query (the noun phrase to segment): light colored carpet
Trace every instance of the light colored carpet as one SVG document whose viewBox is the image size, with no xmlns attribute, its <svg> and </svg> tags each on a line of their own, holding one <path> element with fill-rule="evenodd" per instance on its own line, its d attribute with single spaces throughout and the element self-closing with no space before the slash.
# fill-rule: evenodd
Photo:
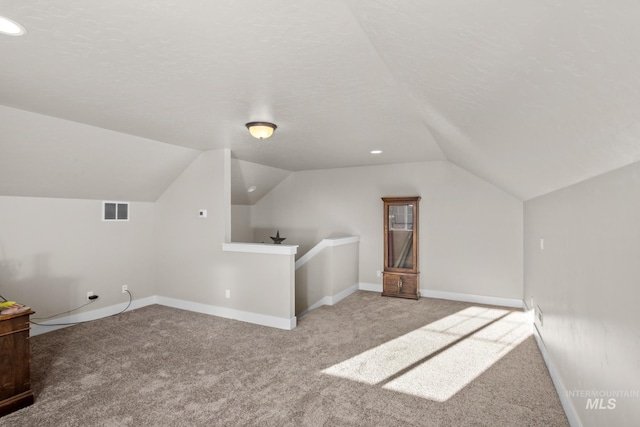
<svg viewBox="0 0 640 427">
<path fill-rule="evenodd" d="M 375 293 L 359 291 L 332 307 L 322 307 L 304 316 L 294 331 L 278 330 L 156 305 L 31 338 L 32 380 L 36 404 L 1 418 L 1 426 L 363 426 L 562 426 L 569 425 L 534 339 L 516 334 L 521 329 L 517 322 L 505 323 L 516 314 L 484 306 L 426 298 L 416 301 L 381 297 Z"/>
</svg>

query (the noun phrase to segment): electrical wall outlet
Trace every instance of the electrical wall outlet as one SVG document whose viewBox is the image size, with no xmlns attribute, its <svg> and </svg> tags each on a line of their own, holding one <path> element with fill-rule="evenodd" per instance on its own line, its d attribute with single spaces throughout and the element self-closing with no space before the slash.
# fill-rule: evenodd
<svg viewBox="0 0 640 427">
<path fill-rule="evenodd" d="M 122 293 L 127 293 L 128 289 L 128 285 L 122 285 Z"/>
<path fill-rule="evenodd" d="M 231 298 L 230 295 L 230 290 L 227 289 L 225 292 L 225 298 L 229 299 Z"/>
<path fill-rule="evenodd" d="M 377 272 L 376 270 L 376 275 L 377 277 L 381 277 L 382 276 L 382 272 L 378 270 Z"/>
<path fill-rule="evenodd" d="M 94 292 L 91 291 L 87 292 L 87 300 L 89 300 L 92 295 L 93 297 L 93 293 Z"/>
</svg>

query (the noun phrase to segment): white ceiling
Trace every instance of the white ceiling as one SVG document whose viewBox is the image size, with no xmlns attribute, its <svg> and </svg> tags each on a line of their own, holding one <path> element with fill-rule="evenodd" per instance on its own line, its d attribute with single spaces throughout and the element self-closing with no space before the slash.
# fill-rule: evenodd
<svg viewBox="0 0 640 427">
<path fill-rule="evenodd" d="M 291 172 L 286 170 L 270 167 L 236 159 L 231 159 L 231 205 L 252 205 L 256 203 L 265 195 L 291 174 Z M 255 187 L 253 191 L 248 191 L 251 187 Z"/>
<path fill-rule="evenodd" d="M 0 140 L 0 195 L 99 199 L 116 200 L 155 201 L 185 168 L 201 153 L 197 150 L 189 149 L 42 115 L 0 106 L 1 135 Z"/>
<path fill-rule="evenodd" d="M 94 199 L 120 192 L 125 199 L 152 200 L 199 150 L 230 148 L 234 158 L 287 171 L 447 159 L 525 200 L 640 160 L 640 49 L 640 3 L 636 0 L 525 0 L 514 2 L 487 0 L 392 0 L 157 1 L 47 0 L 23 2 L 0 0 L 0 13 L 22 24 L 29 32 L 23 37 L 0 36 L 0 103 L 10 108 L 0 108 L 0 194 L 49 195 L 61 197 L 86 197 L 92 183 Z M 272 121 L 279 126 L 273 138 L 262 142 L 251 138 L 244 127 L 246 121 Z M 116 166 L 125 177 L 141 173 L 137 190 L 117 189 L 108 172 Z M 25 122 L 20 126 L 11 118 L 27 111 L 42 125 L 37 135 Z M 33 173 L 25 182 L 11 177 L 4 164 L 22 165 Z M 66 167 L 64 176 L 37 174 L 41 171 Z M 99 128 L 88 146 L 83 134 L 89 127 Z M 74 185 L 73 176 L 92 177 Z M 385 150 L 380 156 L 368 154 L 371 149 Z M 139 167 L 139 157 L 147 158 L 148 166 Z M 47 131 L 46 121 L 60 119 Z M 28 143 L 28 153 L 16 148 Z"/>
</svg>

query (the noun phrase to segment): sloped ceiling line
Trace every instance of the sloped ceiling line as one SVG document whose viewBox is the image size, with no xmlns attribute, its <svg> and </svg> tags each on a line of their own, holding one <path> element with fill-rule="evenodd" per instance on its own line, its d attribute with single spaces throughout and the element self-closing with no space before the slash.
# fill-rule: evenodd
<svg viewBox="0 0 640 427">
<path fill-rule="evenodd" d="M 443 154 L 444 158 L 448 159 L 445 148 L 433 132 L 429 120 L 429 115 L 424 113 L 424 109 L 419 107 L 418 101 L 414 96 L 407 85 L 400 81 L 394 71 L 394 68 L 390 66 L 388 58 L 384 55 L 376 42 L 372 38 L 371 30 L 365 26 L 365 18 L 366 14 L 359 13 L 357 9 L 356 1 L 345 0 L 348 6 L 352 16 L 368 42 L 371 48 L 376 54 L 379 59 L 381 64 L 386 70 L 393 80 L 398 89 L 403 92 L 404 97 L 411 102 L 416 112 L 423 118 L 422 123 L 426 132 L 425 136 L 435 143 Z M 453 126 L 450 121 L 446 120 L 450 127 Z M 440 113 L 439 117 L 444 118 Z"/>
</svg>

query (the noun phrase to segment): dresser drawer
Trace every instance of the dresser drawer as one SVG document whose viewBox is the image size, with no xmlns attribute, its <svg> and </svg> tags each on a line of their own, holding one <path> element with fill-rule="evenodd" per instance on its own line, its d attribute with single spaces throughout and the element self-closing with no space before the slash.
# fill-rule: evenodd
<svg viewBox="0 0 640 427">
<path fill-rule="evenodd" d="M 29 321 L 29 315 L 12 315 L 10 316 L 6 316 L 6 321 L 4 316 L 0 318 L 0 336 L 7 335 L 20 331 L 29 330 L 30 326 Z"/>
<path fill-rule="evenodd" d="M 0 416 L 10 413 L 33 403 L 34 399 L 31 389 L 30 374 L 29 316 L 34 313 L 30 310 L 17 314 L 0 316 Z"/>
</svg>

